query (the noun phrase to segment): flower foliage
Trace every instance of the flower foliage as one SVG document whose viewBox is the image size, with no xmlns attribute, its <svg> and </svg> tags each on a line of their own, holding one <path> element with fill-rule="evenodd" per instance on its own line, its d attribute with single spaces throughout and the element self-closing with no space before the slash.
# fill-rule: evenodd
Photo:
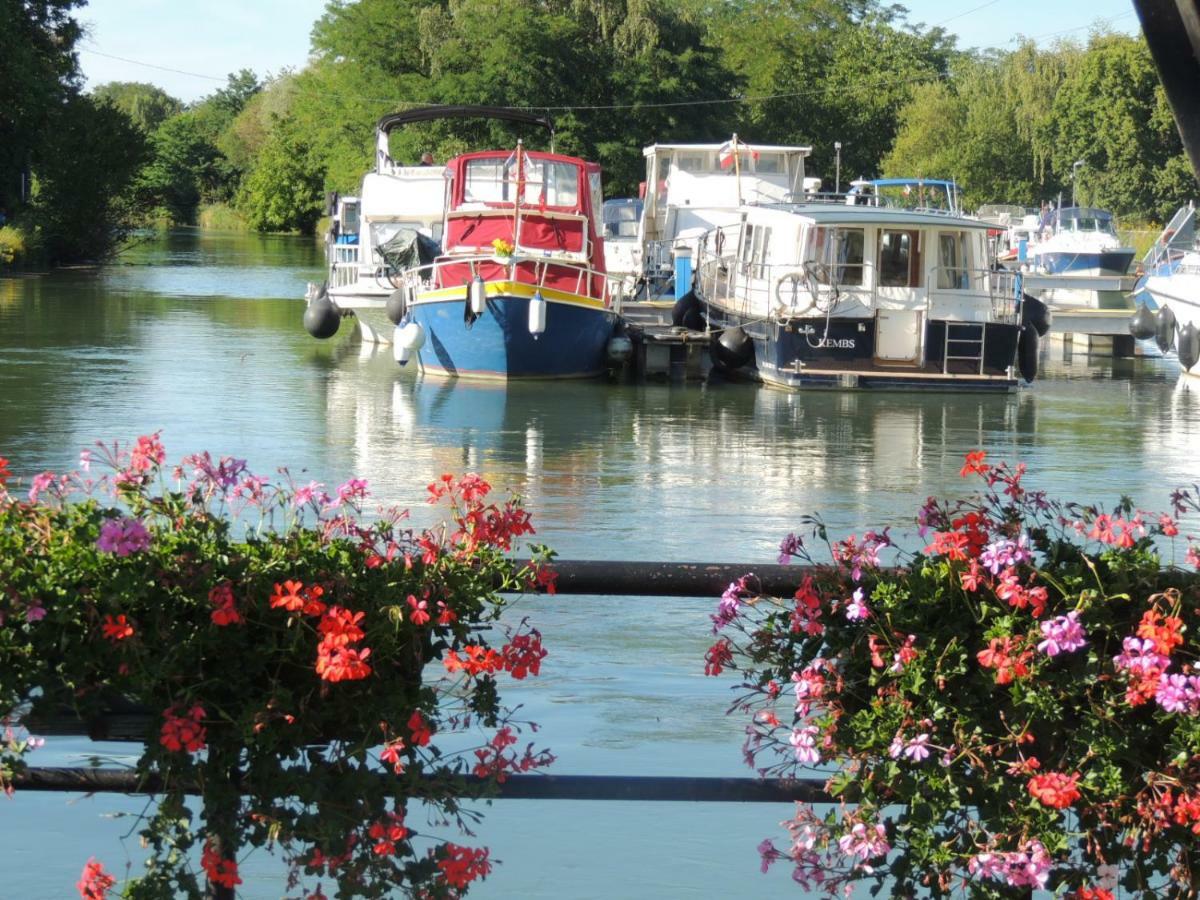
<svg viewBox="0 0 1200 900">
<path fill-rule="evenodd" d="M 865 880 L 898 896 L 962 894 L 981 897 L 1026 896 L 1032 887 L 1082 897 L 1112 897 L 1117 889 L 1193 896 L 1200 885 L 1200 584 L 1196 538 L 1180 534 L 1179 518 L 1200 511 L 1194 492 L 1177 491 L 1170 514 L 1148 514 L 1124 499 L 1112 510 L 1053 501 L 1024 485 L 1024 466 L 990 465 L 982 451 L 968 454 L 963 476 L 983 479 L 980 495 L 948 503 L 930 498 L 917 515 L 923 550 L 904 553 L 886 531 L 831 543 L 819 519 L 807 518 L 812 537 L 787 536 L 780 553 L 807 563 L 794 597 L 762 596 L 751 574 L 730 585 L 712 618 L 717 639 L 704 657 L 708 675 L 733 669 L 742 679 L 731 713 L 749 715 L 744 757 L 762 775 L 824 778 L 833 802 L 823 807 L 799 804 L 784 845 L 768 839 L 758 846 L 763 868 L 786 862 L 799 885 L 832 893 Z M 817 563 L 804 540 L 824 542 L 831 563 Z"/>
<path fill-rule="evenodd" d="M 0 787 L 9 792 L 38 741 L 24 726 L 67 707 L 87 719 L 117 702 L 151 712 L 137 774 L 164 784 L 157 807 L 143 822 L 142 838 L 152 853 L 145 872 L 122 886 L 125 897 L 202 896 L 214 886 L 230 890 L 241 883 L 237 861 L 245 847 L 275 847 L 290 864 L 289 896 L 324 897 L 323 883 L 342 897 L 458 897 L 492 869 L 487 849 L 450 843 L 477 818 L 461 801 L 489 795 L 503 778 L 552 763 L 549 751 L 516 747 L 523 724 L 499 701 L 500 680 L 537 675 L 544 655 L 541 635 L 526 624 L 491 626 L 512 594 L 554 588 L 546 550 L 533 545 L 533 562 L 519 563 L 508 555 L 534 530 L 518 499 L 490 502 L 491 486 L 479 476 L 443 476 L 429 488 L 429 501 L 446 508 L 447 523 L 430 530 L 413 529 L 397 509 L 363 516 L 368 484 L 355 478 L 328 494 L 320 483 L 297 484 L 284 469 L 275 480 L 253 475 L 241 460 L 194 454 L 170 470 L 157 434 L 129 447 L 101 444 L 81 457 L 82 472 L 40 475 L 19 495 L 6 459 L 0 460 Z M 82 897 L 104 897 L 116 881 L 90 859 L 77 886 Z M 184 793 L 199 787 L 204 823 L 194 828 Z"/>
</svg>

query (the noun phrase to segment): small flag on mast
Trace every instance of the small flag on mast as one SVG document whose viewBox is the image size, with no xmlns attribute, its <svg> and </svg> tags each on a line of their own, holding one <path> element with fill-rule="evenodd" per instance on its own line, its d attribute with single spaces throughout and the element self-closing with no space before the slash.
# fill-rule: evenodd
<svg viewBox="0 0 1200 900">
<path fill-rule="evenodd" d="M 722 144 L 718 151 L 718 161 L 721 168 L 726 169 L 733 165 L 736 154 L 749 154 L 752 159 L 757 161 L 760 155 L 757 150 L 735 138 Z"/>
</svg>

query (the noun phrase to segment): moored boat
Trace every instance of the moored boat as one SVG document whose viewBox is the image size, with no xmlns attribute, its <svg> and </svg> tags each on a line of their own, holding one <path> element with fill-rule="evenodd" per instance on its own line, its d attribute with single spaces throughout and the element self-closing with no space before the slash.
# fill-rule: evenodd
<svg viewBox="0 0 1200 900">
<path fill-rule="evenodd" d="M 1196 229 L 1196 210 L 1193 203 L 1177 211 L 1141 262 L 1145 273 L 1138 288 L 1152 299 L 1157 308 L 1154 312 L 1144 306 L 1139 309 L 1131 321 L 1129 330 L 1139 339 L 1154 338 L 1163 353 L 1175 348 L 1181 367 L 1186 375 L 1200 376 L 1200 256 L 1200 237 Z"/>
<path fill-rule="evenodd" d="M 1104 210 L 1087 207 L 1069 207 L 1058 210 L 1054 218 L 1053 228 L 1029 249 L 1029 258 L 1033 266 L 1040 271 L 1052 275 L 1066 274 L 1104 276 L 1120 276 L 1127 272 L 1133 259 L 1135 249 L 1123 245 L 1115 230 L 1112 214 Z"/>
<path fill-rule="evenodd" d="M 768 384 L 788 388 L 835 387 L 1007 391 L 1017 386 L 1017 368 L 1028 381 L 1036 374 L 1039 331 L 1045 332 L 1044 308 L 1036 301 L 1020 302 L 1017 274 L 998 269 L 989 250 L 988 223 L 961 215 L 944 185 L 939 192 L 945 208 L 933 209 L 910 189 L 902 205 L 889 205 L 872 184 L 860 183 L 854 194 L 817 201 L 743 206 L 738 223 L 708 234 L 701 256 L 695 288 L 710 326 L 719 334 L 713 353 L 723 368 L 748 371 Z M 896 188 L 903 182 L 890 179 L 885 188 Z"/>
<path fill-rule="evenodd" d="M 446 167 L 446 209 L 440 254 L 431 263 L 414 265 L 395 276 L 399 289 L 392 299 L 388 314 L 396 324 L 396 356 L 402 364 L 413 354 L 423 371 L 443 375 L 492 379 L 589 377 L 605 373 L 612 355 L 619 357 L 624 347 L 612 340 L 619 310 L 604 267 L 604 248 L 599 221 L 602 194 L 599 165 L 576 158 L 525 149 L 520 142 L 513 151 L 487 151 L 467 154 L 451 160 Z"/>
</svg>

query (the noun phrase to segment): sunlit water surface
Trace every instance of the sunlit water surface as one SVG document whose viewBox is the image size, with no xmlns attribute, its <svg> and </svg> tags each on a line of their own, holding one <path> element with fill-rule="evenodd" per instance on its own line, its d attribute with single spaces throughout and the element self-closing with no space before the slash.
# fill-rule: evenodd
<svg viewBox="0 0 1200 900">
<path fill-rule="evenodd" d="M 0 279 L 0 449 L 20 476 L 75 467 L 81 447 L 159 430 L 172 458 L 201 449 L 245 458 L 260 473 L 286 465 L 296 477 L 336 485 L 352 475 L 367 478 L 379 503 L 411 506 L 419 524 L 431 521 L 424 488 L 440 472 L 478 471 L 499 488 L 523 494 L 541 539 L 566 559 L 773 562 L 778 542 L 804 513 L 819 512 L 837 535 L 892 523 L 911 537 L 914 510 L 930 495 L 960 492 L 962 457 L 971 448 L 1029 466 L 1031 483 L 1061 497 L 1111 502 L 1128 493 L 1144 508 L 1164 509 L 1171 488 L 1196 481 L 1200 391 L 1178 380 L 1173 359 L 1105 360 L 1048 349 L 1038 384 L 1007 397 L 842 393 L 786 394 L 742 384 L 518 384 L 506 387 L 424 380 L 344 333 L 324 344 L 309 338 L 300 325 L 305 281 L 321 278 L 320 246 L 305 239 L 185 231 L 144 243 L 107 268 Z M 541 741 L 558 755 L 557 774 L 743 775 L 740 720 L 724 717 L 730 683 L 701 675 L 712 600 L 565 597 L 522 601 L 551 651 L 540 676 L 504 692 L 542 726 Z M 500 801 L 489 808 L 476 838 L 504 863 L 472 897 L 751 897 L 796 893 L 782 870 L 761 877 L 754 848 L 789 813 L 786 805 Z M 133 818 L 143 802 L 119 797 L 20 794 L 0 804 L 0 897 L 69 897 L 84 861 L 94 854 L 112 870 L 141 865 Z M 36 754 L 40 765 L 71 765 L 98 753 L 113 762 L 132 761 L 130 746 L 58 739 Z M 283 897 L 279 864 L 260 852 L 244 860 L 244 897 Z"/>
</svg>

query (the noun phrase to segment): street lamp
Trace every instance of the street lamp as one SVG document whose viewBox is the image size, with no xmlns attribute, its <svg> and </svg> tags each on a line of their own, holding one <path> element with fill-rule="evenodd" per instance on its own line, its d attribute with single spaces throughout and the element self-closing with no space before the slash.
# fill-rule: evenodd
<svg viewBox="0 0 1200 900">
<path fill-rule="evenodd" d="M 1076 194 L 1077 172 L 1080 167 L 1085 165 L 1085 161 L 1081 160 L 1078 160 L 1073 163 L 1072 170 L 1072 206 L 1076 206 Z"/>
<path fill-rule="evenodd" d="M 840 192 L 840 153 L 842 145 L 840 141 L 834 141 L 835 157 L 835 194 Z"/>
</svg>

